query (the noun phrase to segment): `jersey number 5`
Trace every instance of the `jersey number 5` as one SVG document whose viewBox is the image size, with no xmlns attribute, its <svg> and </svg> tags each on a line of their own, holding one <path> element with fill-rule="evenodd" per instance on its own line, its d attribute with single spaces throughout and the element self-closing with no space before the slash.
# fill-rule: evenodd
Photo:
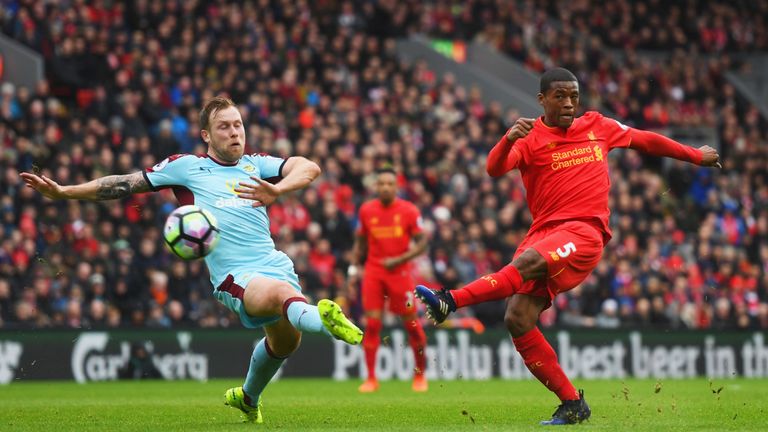
<svg viewBox="0 0 768 432">
<path fill-rule="evenodd" d="M 576 248 L 573 242 L 569 242 L 562 246 L 562 248 L 558 248 L 556 251 L 559 257 L 564 258 L 568 257 L 572 252 L 576 252 Z"/>
</svg>

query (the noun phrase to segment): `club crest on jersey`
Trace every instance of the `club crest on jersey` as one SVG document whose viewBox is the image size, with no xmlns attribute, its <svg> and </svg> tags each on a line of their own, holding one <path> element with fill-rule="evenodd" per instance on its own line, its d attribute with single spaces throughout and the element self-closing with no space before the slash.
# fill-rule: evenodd
<svg viewBox="0 0 768 432">
<path fill-rule="evenodd" d="M 251 173 L 255 171 L 255 167 L 252 165 L 247 165 L 243 168 L 245 172 Z"/>
<path fill-rule="evenodd" d="M 238 193 L 235 190 L 238 186 L 239 181 L 235 179 L 225 181 L 226 189 L 236 197 L 229 198 L 220 198 L 216 200 L 214 204 L 216 208 L 235 207 L 246 207 L 250 206 L 254 203 L 247 199 L 240 198 Z"/>
<path fill-rule="evenodd" d="M 238 185 L 238 181 L 236 180 L 226 180 L 225 183 L 227 190 L 231 193 L 235 195 L 238 195 L 235 191 L 235 189 Z"/>
<path fill-rule="evenodd" d="M 556 147 L 557 144 L 555 142 L 551 142 L 547 144 L 546 149 L 549 150 L 550 150 Z"/>
<path fill-rule="evenodd" d="M 593 149 L 595 154 L 595 157 L 596 161 L 603 161 L 603 154 L 602 149 L 598 146 L 600 145 L 595 145 Z"/>
</svg>

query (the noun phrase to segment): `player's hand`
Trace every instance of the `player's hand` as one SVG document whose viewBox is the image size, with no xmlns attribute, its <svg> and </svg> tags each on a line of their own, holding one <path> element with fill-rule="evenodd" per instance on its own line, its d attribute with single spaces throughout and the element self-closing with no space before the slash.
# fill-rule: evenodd
<svg viewBox="0 0 768 432">
<path fill-rule="evenodd" d="M 20 175 L 27 187 L 32 188 L 39 192 L 46 197 L 52 199 L 63 199 L 67 198 L 63 188 L 61 185 L 43 175 L 39 175 L 31 173 L 20 173 Z"/>
<path fill-rule="evenodd" d="M 506 137 L 508 141 L 514 141 L 518 139 L 523 138 L 529 134 L 533 127 L 535 122 L 535 119 L 520 117 L 515 123 L 507 132 Z"/>
<path fill-rule="evenodd" d="M 358 266 L 354 264 L 350 264 L 347 269 L 347 277 L 350 278 L 354 278 L 358 277 L 360 272 Z"/>
<path fill-rule="evenodd" d="M 700 148 L 702 154 L 701 166 L 710 167 L 714 167 L 722 169 L 722 166 L 720 161 L 720 157 L 717 151 L 713 148 L 707 145 Z"/>
<path fill-rule="evenodd" d="M 398 258 L 390 257 L 391 258 L 386 258 L 382 259 L 381 263 L 387 270 L 391 270 L 400 264 L 401 264 L 400 260 Z"/>
<path fill-rule="evenodd" d="M 347 273 L 346 296 L 350 303 L 354 303 L 357 299 L 357 284 L 360 278 L 360 270 L 357 265 L 351 264 L 348 266 Z"/>
<path fill-rule="evenodd" d="M 255 176 L 249 177 L 257 183 L 255 184 L 240 182 L 239 187 L 234 189 L 240 198 L 252 200 L 254 201 L 253 207 L 258 207 L 272 205 L 281 194 L 281 190 L 275 185 Z"/>
</svg>

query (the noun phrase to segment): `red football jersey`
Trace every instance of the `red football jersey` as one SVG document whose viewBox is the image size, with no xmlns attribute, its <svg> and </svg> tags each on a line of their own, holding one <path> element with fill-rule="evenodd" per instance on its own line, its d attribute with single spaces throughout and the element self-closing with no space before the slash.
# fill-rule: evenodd
<svg viewBox="0 0 768 432">
<path fill-rule="evenodd" d="M 630 129 L 617 121 L 591 111 L 576 119 L 568 129 L 546 126 L 540 116 L 528 136 L 515 142 L 511 150 L 520 152 L 518 165 L 527 193 L 527 202 L 533 218 L 531 232 L 549 222 L 568 220 L 593 220 L 602 231 L 607 242 L 611 235 L 608 220 L 610 212 L 608 206 L 610 183 L 607 155 L 613 148 L 624 148 L 630 145 Z"/>
<path fill-rule="evenodd" d="M 357 232 L 367 237 L 367 259 L 365 265 L 365 272 L 386 273 L 410 270 L 411 263 L 407 262 L 389 271 L 381 264 L 382 259 L 398 256 L 406 252 L 409 248 L 411 238 L 416 234 L 422 232 L 422 224 L 420 212 L 415 205 L 402 199 L 397 198 L 388 206 L 383 206 L 380 200 L 376 199 L 365 202 L 359 210 L 359 220 Z"/>
</svg>

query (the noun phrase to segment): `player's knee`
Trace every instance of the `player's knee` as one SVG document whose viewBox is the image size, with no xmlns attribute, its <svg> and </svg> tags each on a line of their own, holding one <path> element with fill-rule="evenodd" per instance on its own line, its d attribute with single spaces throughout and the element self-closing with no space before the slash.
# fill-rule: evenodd
<svg viewBox="0 0 768 432">
<path fill-rule="evenodd" d="M 536 316 L 532 316 L 525 308 L 509 307 L 506 312 L 504 319 L 505 324 L 510 333 L 514 337 L 519 337 L 526 333 L 535 327 L 537 320 Z"/>
<path fill-rule="evenodd" d="M 300 292 L 296 290 L 293 286 L 286 282 L 279 282 L 273 290 L 274 295 L 278 302 L 281 304 L 286 300 L 290 298 L 301 297 L 305 298 L 305 296 Z"/>
</svg>

